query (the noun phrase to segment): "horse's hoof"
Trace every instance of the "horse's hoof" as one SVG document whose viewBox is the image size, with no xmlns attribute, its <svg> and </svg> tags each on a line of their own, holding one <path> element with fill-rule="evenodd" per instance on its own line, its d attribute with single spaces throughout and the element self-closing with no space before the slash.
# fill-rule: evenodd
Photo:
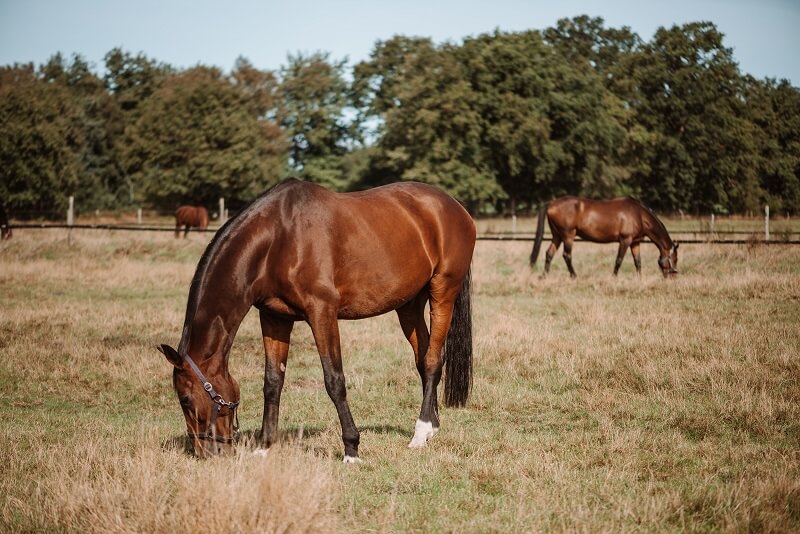
<svg viewBox="0 0 800 534">
<path fill-rule="evenodd" d="M 439 431 L 439 427 L 433 427 L 432 422 L 424 422 L 418 419 L 415 425 L 415 433 L 411 441 L 408 446 L 408 448 L 424 448 L 428 440 L 434 436 Z"/>
<path fill-rule="evenodd" d="M 345 455 L 343 459 L 343 463 L 346 464 L 361 464 L 364 462 L 358 457 L 353 457 L 346 455 Z"/>
<path fill-rule="evenodd" d="M 259 447 L 254 450 L 252 454 L 255 456 L 265 457 L 268 455 L 269 449 L 267 449 Z"/>
</svg>

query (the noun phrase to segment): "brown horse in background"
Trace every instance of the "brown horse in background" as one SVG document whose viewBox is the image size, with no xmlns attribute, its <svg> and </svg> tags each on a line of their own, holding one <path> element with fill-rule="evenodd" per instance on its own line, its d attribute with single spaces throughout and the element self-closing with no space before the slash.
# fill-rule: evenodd
<svg viewBox="0 0 800 534">
<path fill-rule="evenodd" d="M 641 276 L 640 243 L 647 237 L 658 247 L 660 253 L 658 264 L 665 277 L 677 273 L 678 245 L 673 242 L 663 224 L 650 209 L 637 200 L 629 197 L 598 201 L 567 196 L 558 198 L 548 203 L 539 213 L 535 242 L 530 257 L 531 266 L 535 265 L 540 250 L 543 234 L 544 218 L 547 217 L 552 235 L 552 242 L 546 253 L 544 274 L 548 274 L 551 261 L 561 243 L 565 244 L 563 256 L 572 278 L 576 277 L 571 255 L 573 243 L 576 235 L 585 240 L 600 243 L 619 243 L 619 247 L 613 275 L 617 275 L 627 249 L 631 250 L 637 274 Z"/>
<path fill-rule="evenodd" d="M 465 209 L 453 198 L 433 186 L 411 182 L 396 183 L 361 192 L 338 194 L 311 183 L 289 179 L 272 188 L 227 222 L 212 238 L 198 265 L 191 285 L 179 349 L 161 344 L 160 349 L 174 367 L 173 379 L 195 452 L 202 457 L 229 449 L 237 432 L 236 411 L 240 399 L 239 385 L 228 372 L 228 355 L 239 325 L 252 306 L 259 310 L 266 361 L 264 377 L 264 410 L 258 452 L 266 451 L 278 439 L 277 424 L 292 329 L 296 320 L 309 323 L 322 364 L 325 388 L 335 406 L 341 424 L 345 463 L 357 463 L 360 436 L 347 403 L 338 320 L 367 318 L 396 310 L 402 330 L 413 350 L 422 386 L 422 404 L 409 447 L 422 447 L 440 429 L 437 389 L 445 365 L 444 403 L 449 406 L 465 405 L 470 390 L 472 351 L 470 299 L 470 265 L 476 237 L 475 223 Z M 430 331 L 425 320 L 425 307 L 430 304 Z"/>
<path fill-rule="evenodd" d="M 175 237 L 179 238 L 181 225 L 185 227 L 184 234 L 184 238 L 186 238 L 190 227 L 198 228 L 202 230 L 207 229 L 209 218 L 206 207 L 199 206 L 183 205 L 178 208 L 175 214 L 176 222 Z"/>
</svg>

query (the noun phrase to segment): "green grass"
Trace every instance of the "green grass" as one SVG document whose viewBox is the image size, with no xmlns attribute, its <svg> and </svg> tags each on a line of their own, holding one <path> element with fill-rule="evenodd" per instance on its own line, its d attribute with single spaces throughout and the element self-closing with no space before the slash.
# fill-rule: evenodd
<svg viewBox="0 0 800 534">
<path fill-rule="evenodd" d="M 340 428 L 326 391 L 309 327 L 299 323 L 294 329 L 280 421 L 284 442 L 263 465 L 246 454 L 199 463 L 184 452 L 184 425 L 171 384 L 171 368 L 154 346 L 178 341 L 189 282 L 208 236 L 176 241 L 168 235 L 74 232 L 68 244 L 63 232 L 20 231 L 0 247 L 0 391 L 2 492 L 8 497 L 0 509 L 2 530 L 126 531 L 189 530 L 215 524 L 208 509 L 229 522 L 240 516 L 239 530 L 486 531 L 590 530 L 695 531 L 736 530 L 797 531 L 800 527 L 800 248 L 785 246 L 681 246 L 680 277 L 665 281 L 657 272 L 655 247 L 642 247 L 644 277 L 636 279 L 628 257 L 618 278 L 611 277 L 616 247 L 578 243 L 572 256 L 580 278 L 571 281 L 559 256 L 547 280 L 527 267 L 528 242 L 478 242 L 474 259 L 475 381 L 467 408 L 441 410 L 442 430 L 423 451 L 407 449 L 422 396 L 411 353 L 394 315 L 340 324 L 350 405 L 361 435 L 363 466 L 342 466 Z M 263 358 L 257 314 L 247 316 L 231 352 L 231 372 L 242 385 L 241 421 L 246 436 L 261 426 Z M 312 515 L 316 523 L 270 523 L 250 515 L 260 508 L 281 510 L 282 521 Z M 214 499 L 206 483 L 215 479 Z"/>
</svg>

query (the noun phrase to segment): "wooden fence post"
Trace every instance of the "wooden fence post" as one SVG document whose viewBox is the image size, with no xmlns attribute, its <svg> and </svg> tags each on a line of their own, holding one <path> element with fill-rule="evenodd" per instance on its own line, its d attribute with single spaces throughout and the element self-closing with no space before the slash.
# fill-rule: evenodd
<svg viewBox="0 0 800 534">
<path fill-rule="evenodd" d="M 765 205 L 765 241 L 769 241 L 770 240 L 769 227 L 769 205 Z"/>
<path fill-rule="evenodd" d="M 711 235 L 709 236 L 709 240 L 714 240 L 715 222 L 715 215 L 712 211 L 711 216 L 710 229 Z"/>
<path fill-rule="evenodd" d="M 219 223 L 220 225 L 224 224 L 226 218 L 225 205 L 224 198 L 220 196 L 219 203 Z"/>
<path fill-rule="evenodd" d="M 71 227 L 74 223 L 74 197 L 70 195 L 69 200 L 69 207 L 67 213 L 67 225 Z"/>
<path fill-rule="evenodd" d="M 142 210 L 143 209 L 139 208 L 137 210 L 137 224 L 141 225 L 142 223 Z"/>
</svg>

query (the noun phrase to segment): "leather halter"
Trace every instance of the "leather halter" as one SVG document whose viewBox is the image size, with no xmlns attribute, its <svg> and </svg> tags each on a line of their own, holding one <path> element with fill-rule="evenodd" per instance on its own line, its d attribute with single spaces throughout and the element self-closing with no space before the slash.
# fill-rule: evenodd
<svg viewBox="0 0 800 534">
<path fill-rule="evenodd" d="M 659 266 L 663 269 L 669 269 L 668 273 L 673 274 L 679 272 L 674 267 L 671 255 L 668 254 L 663 257 L 661 257 L 658 261 Z"/>
<path fill-rule="evenodd" d="M 183 357 L 189 364 L 192 370 L 202 384 L 204 389 L 208 394 L 213 402 L 213 411 L 211 421 L 209 425 L 210 432 L 195 433 L 187 432 L 189 438 L 212 441 L 220 443 L 232 443 L 237 439 L 239 432 L 239 425 L 237 409 L 240 401 L 234 402 L 226 401 L 220 394 L 215 391 L 212 385 L 204 376 L 191 357 L 188 354 Z M 216 431 L 216 422 L 221 406 L 227 407 L 234 417 L 233 426 L 233 435 L 226 437 L 218 435 Z"/>
</svg>

